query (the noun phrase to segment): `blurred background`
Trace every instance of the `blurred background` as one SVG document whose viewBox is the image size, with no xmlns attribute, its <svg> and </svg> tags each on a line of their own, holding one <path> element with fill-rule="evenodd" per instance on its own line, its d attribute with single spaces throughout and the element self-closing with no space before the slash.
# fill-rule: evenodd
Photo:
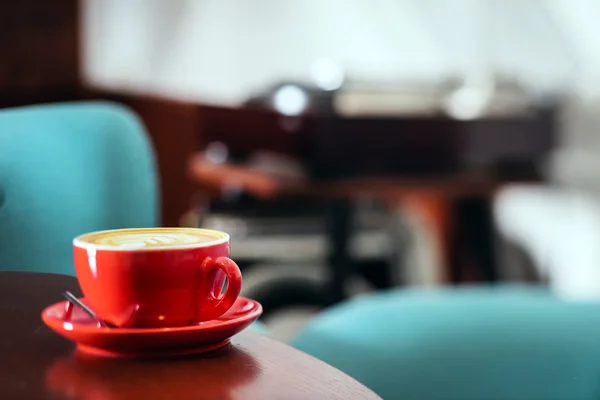
<svg viewBox="0 0 600 400">
<path fill-rule="evenodd" d="M 288 341 L 320 310 L 361 294 L 394 287 L 435 287 L 478 283 L 525 282 L 546 285 L 563 298 L 576 300 L 600 298 L 600 137 L 597 133 L 600 96 L 600 53 L 598 47 L 600 3 L 592 0 L 381 0 L 373 1 L 351 0 L 62 0 L 52 2 L 27 0 L 0 3 L 0 108 L 64 101 L 105 100 L 126 104 L 140 117 L 151 139 L 158 163 L 161 225 L 206 227 L 224 230 L 232 234 L 232 256 L 244 270 L 244 293 L 261 301 L 265 308 L 264 321 L 274 336 Z"/>
</svg>

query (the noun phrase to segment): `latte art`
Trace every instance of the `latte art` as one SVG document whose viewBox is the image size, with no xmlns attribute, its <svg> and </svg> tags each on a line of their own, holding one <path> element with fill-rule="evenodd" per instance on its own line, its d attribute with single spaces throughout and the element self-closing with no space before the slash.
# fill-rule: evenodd
<svg viewBox="0 0 600 400">
<path fill-rule="evenodd" d="M 124 248 L 164 247 L 171 245 L 189 244 L 214 240 L 214 238 L 206 237 L 202 237 L 186 234 L 131 234 L 127 235 L 118 235 L 98 238 L 94 243 L 99 244 Z"/>
<path fill-rule="evenodd" d="M 84 235 L 75 240 L 78 241 L 100 246 L 126 250 L 175 247 L 212 242 L 225 238 L 227 236 L 219 232 L 201 229 L 183 228 L 148 228 L 146 229 L 129 229 L 97 232 Z"/>
</svg>

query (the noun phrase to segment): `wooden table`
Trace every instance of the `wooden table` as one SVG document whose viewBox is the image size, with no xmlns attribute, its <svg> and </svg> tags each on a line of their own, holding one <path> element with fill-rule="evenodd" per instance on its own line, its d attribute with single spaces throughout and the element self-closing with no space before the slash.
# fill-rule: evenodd
<svg viewBox="0 0 600 400">
<path fill-rule="evenodd" d="M 244 166 L 225 163 L 214 164 L 200 152 L 189 160 L 188 173 L 191 180 L 206 194 L 218 197 L 227 186 L 234 186 L 260 199 L 273 199 L 288 196 L 312 196 L 322 199 L 327 206 L 326 223 L 330 252 L 328 263 L 329 282 L 327 286 L 327 294 L 331 301 L 325 305 L 334 304 L 346 298 L 345 285 L 352 273 L 352 264 L 349 252 L 350 240 L 353 234 L 354 200 L 365 196 L 378 199 L 388 205 L 390 209 L 401 207 L 411 213 L 418 214 L 429 227 L 441 254 L 443 269 L 440 274 L 447 283 L 458 283 L 468 280 L 465 266 L 472 265 L 479 275 L 475 280 L 494 281 L 498 279 L 496 257 L 494 249 L 494 231 L 490 200 L 497 189 L 507 182 L 490 177 L 487 173 L 466 173 L 414 178 L 365 178 L 339 179 L 329 182 L 312 180 L 308 177 L 292 179 L 283 179 L 273 174 Z M 265 313 L 272 311 L 265 307 Z"/>
<path fill-rule="evenodd" d="M 74 344 L 64 339 L 45 326 L 40 319 L 40 312 L 49 304 L 62 300 L 61 293 L 64 289 L 80 294 L 76 278 L 60 275 L 7 272 L 0 272 L 0 399 L 104 399 L 205 399 L 209 400 L 232 399 L 288 400 L 331 399 L 380 399 L 373 392 L 333 367 L 275 340 L 248 330 L 232 338 L 232 346 L 201 356 L 146 361 L 94 358 L 76 353 Z"/>
</svg>

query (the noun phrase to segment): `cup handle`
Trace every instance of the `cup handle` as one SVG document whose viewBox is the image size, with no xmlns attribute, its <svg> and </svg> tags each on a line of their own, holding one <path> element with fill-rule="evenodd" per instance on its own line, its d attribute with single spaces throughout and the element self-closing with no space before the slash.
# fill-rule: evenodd
<svg viewBox="0 0 600 400">
<path fill-rule="evenodd" d="M 215 259 L 209 258 L 205 259 L 201 266 L 202 285 L 200 295 L 196 316 L 197 321 L 205 321 L 215 319 L 219 317 L 232 307 L 241 292 L 242 282 L 242 276 L 239 268 L 235 262 L 227 257 L 220 257 Z M 227 289 L 222 295 L 221 292 L 225 276 L 228 280 Z"/>
</svg>

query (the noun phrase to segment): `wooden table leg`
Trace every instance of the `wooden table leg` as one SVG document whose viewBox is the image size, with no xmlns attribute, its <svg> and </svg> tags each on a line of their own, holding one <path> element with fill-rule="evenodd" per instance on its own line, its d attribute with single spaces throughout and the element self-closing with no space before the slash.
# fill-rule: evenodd
<svg viewBox="0 0 600 400">
<path fill-rule="evenodd" d="M 452 201 L 441 193 L 437 192 L 427 192 L 415 192 L 405 196 L 402 202 L 405 212 L 417 214 L 421 221 L 427 226 L 434 239 L 434 245 L 439 255 L 438 263 L 441 264 L 437 279 L 440 284 L 448 281 L 453 275 L 453 270 L 455 266 L 455 250 L 453 236 L 453 224 Z"/>
<path fill-rule="evenodd" d="M 328 281 L 327 288 L 332 304 L 342 301 L 346 298 L 346 284 L 349 277 L 353 272 L 352 262 L 348 247 L 353 234 L 353 227 L 354 208 L 351 200 L 347 198 L 341 198 L 337 199 L 332 199 L 327 206 L 326 217 L 327 221 L 326 228 L 329 241 L 330 251 L 328 263 Z"/>
<path fill-rule="evenodd" d="M 473 196 L 454 198 L 449 198 L 437 193 L 422 193 L 409 194 L 403 203 L 407 211 L 419 214 L 436 238 L 436 245 L 441 253 L 441 260 L 445 274 L 445 280 L 455 284 L 467 281 L 479 281 L 494 282 L 498 279 L 497 262 L 495 251 L 493 218 L 489 196 Z"/>
<path fill-rule="evenodd" d="M 473 280 L 489 282 L 496 282 L 498 278 L 497 260 L 495 248 L 495 232 L 490 198 L 486 196 L 470 196 L 456 199 L 454 203 L 454 210 L 456 221 L 455 232 L 456 264 L 454 282 Z M 471 277 L 463 275 L 470 272 L 476 275 Z"/>
</svg>

